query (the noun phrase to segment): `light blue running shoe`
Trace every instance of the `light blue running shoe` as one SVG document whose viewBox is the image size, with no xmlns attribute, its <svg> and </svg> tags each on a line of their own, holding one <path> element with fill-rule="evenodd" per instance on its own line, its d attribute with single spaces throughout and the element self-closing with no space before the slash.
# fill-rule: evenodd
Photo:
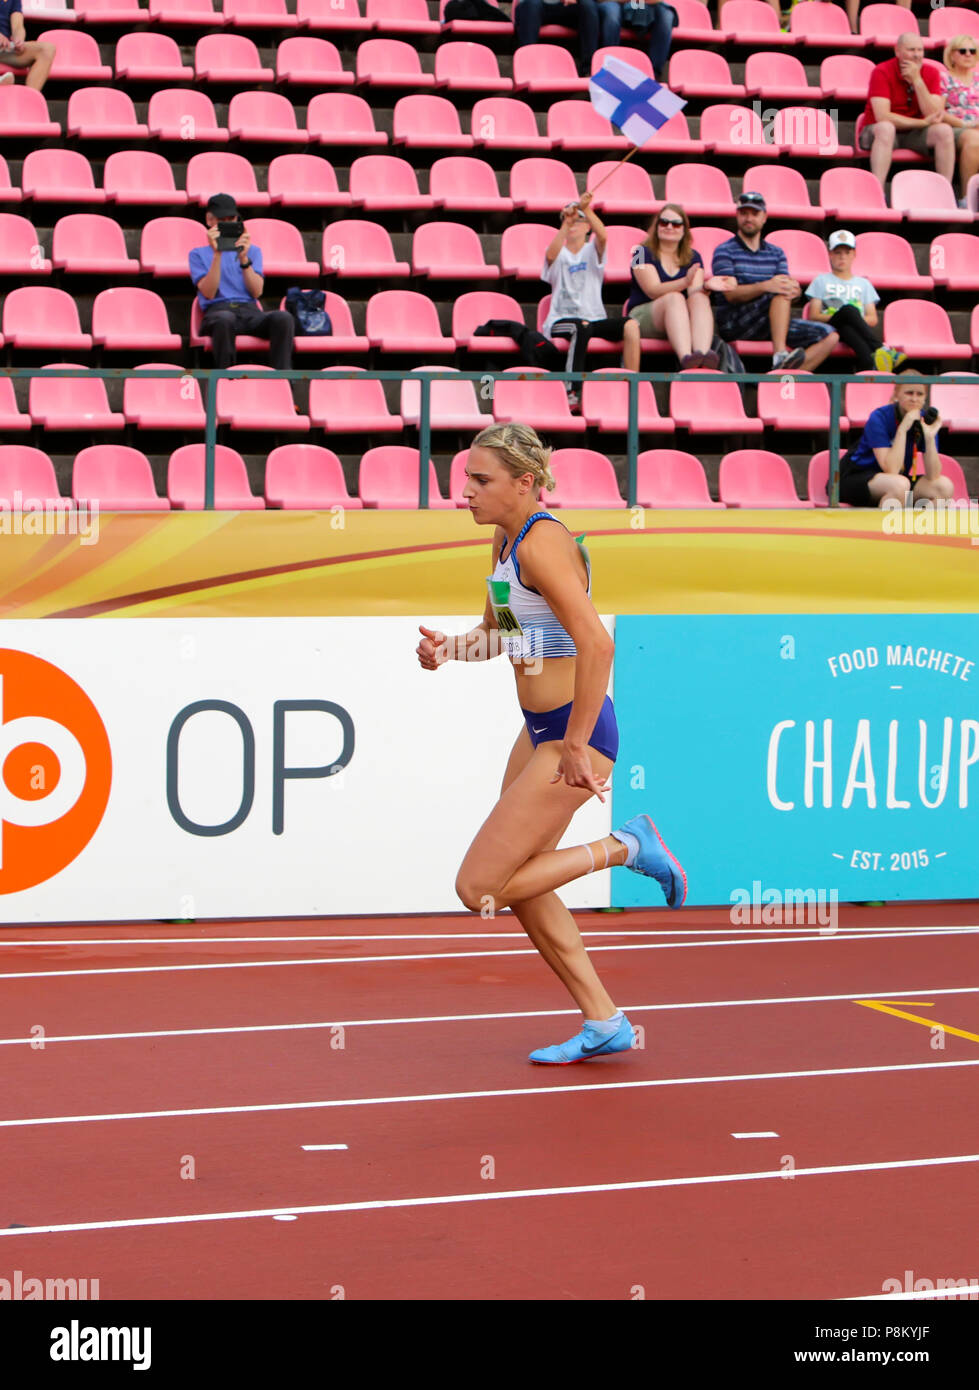
<svg viewBox="0 0 979 1390">
<path fill-rule="evenodd" d="M 563 1065 L 585 1061 L 597 1056 L 630 1050 L 634 1047 L 635 1037 L 633 1027 L 624 1015 L 617 1032 L 610 1037 L 601 1039 L 586 1026 L 581 1033 L 564 1043 L 535 1050 L 528 1056 L 531 1062 L 540 1064 Z"/>
<path fill-rule="evenodd" d="M 636 872 L 656 879 L 664 890 L 668 907 L 677 908 L 683 905 L 687 891 L 687 879 L 682 867 L 666 846 L 651 818 L 644 814 L 633 818 L 622 826 L 621 830 L 635 837 L 639 845 L 639 850 L 632 862 L 627 861 L 626 866 Z M 611 832 L 619 839 L 618 832 Z"/>
</svg>

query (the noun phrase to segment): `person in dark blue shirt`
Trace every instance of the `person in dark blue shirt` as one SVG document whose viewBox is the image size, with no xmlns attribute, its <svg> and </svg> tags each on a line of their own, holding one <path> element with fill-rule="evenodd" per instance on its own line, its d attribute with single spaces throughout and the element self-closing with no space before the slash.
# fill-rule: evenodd
<svg viewBox="0 0 979 1390">
<path fill-rule="evenodd" d="M 198 302 L 202 310 L 202 332 L 212 339 L 216 367 L 223 369 L 236 365 L 235 343 L 238 334 L 248 334 L 267 339 L 270 345 L 270 366 L 281 370 L 291 370 L 295 324 L 293 316 L 285 311 L 264 312 L 259 302 L 264 286 L 262 253 L 258 246 L 252 245 L 247 230 L 237 239 L 235 249 L 221 252 L 217 248 L 221 222 L 238 221 L 239 211 L 232 195 L 220 193 L 211 197 L 207 205 L 206 220 L 209 245 L 192 249 L 189 255 L 189 272 L 198 292 Z"/>
<path fill-rule="evenodd" d="M 47 41 L 41 42 L 27 42 L 21 0 L 0 0 L 0 63 L 10 67 L 27 69 L 26 85 L 38 91 L 42 89 L 48 77 L 56 52 L 56 44 Z M 15 80 L 13 71 L 0 74 L 0 85 L 12 84 Z"/>
<path fill-rule="evenodd" d="M 852 506 L 875 507 L 892 498 L 905 501 L 910 493 L 915 501 L 950 499 L 954 491 L 953 481 L 942 473 L 938 438 L 941 422 L 938 415 L 930 425 L 922 419 L 921 412 L 927 401 L 927 388 L 925 384 L 899 383 L 894 386 L 893 401 L 872 411 L 859 441 L 846 455 L 840 464 L 840 500 Z M 909 363 L 906 370 L 918 371 Z"/>
</svg>

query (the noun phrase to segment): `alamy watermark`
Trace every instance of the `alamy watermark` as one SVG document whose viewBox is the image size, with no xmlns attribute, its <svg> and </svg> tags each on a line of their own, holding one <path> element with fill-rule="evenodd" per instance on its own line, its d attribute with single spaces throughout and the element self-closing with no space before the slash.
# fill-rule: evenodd
<svg viewBox="0 0 979 1390">
<path fill-rule="evenodd" d="M 763 888 L 761 881 L 754 879 L 750 889 L 736 888 L 730 892 L 731 907 L 729 917 L 733 926 L 768 926 L 801 925 L 818 928 L 821 934 L 832 934 L 838 930 L 838 889 L 817 888 Z"/>
<path fill-rule="evenodd" d="M 63 1300 L 99 1300 L 99 1278 L 77 1277 L 39 1277 L 25 1276 L 22 1270 L 15 1269 L 11 1280 L 0 1276 L 0 1301 Z"/>
<path fill-rule="evenodd" d="M 885 535 L 931 535 L 968 537 L 973 545 L 979 545 L 979 502 L 975 499 L 921 499 L 912 508 L 897 498 L 889 498 L 882 501 L 880 508 L 882 529 Z"/>
<path fill-rule="evenodd" d="M 81 545 L 95 544 L 99 540 L 100 512 L 98 500 L 81 500 L 26 497 L 16 488 L 9 499 L 0 499 L 0 535 L 65 535 L 78 536 Z"/>
</svg>

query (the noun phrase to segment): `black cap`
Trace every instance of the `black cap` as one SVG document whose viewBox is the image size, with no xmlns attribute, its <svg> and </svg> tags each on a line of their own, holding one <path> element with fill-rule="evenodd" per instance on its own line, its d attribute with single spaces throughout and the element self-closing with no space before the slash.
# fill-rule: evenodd
<svg viewBox="0 0 979 1390">
<path fill-rule="evenodd" d="M 767 211 L 766 201 L 760 192 L 747 191 L 739 194 L 736 203 L 737 207 L 751 207 L 759 209 L 763 211 Z"/>
<path fill-rule="evenodd" d="M 224 193 L 219 193 L 212 196 L 207 203 L 207 211 L 211 213 L 219 220 L 223 218 L 235 218 L 238 214 L 238 209 L 234 196 Z"/>
</svg>

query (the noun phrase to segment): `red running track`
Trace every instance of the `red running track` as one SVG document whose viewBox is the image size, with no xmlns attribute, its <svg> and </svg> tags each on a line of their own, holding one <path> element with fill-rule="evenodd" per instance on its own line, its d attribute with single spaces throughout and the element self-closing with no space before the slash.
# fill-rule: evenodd
<svg viewBox="0 0 979 1390">
<path fill-rule="evenodd" d="M 582 913 L 578 919 L 606 987 L 642 1033 L 638 1050 L 569 1068 L 532 1067 L 526 1053 L 578 1031 L 578 1016 L 560 986 L 507 916 L 496 924 L 460 917 L 5 929 L 0 935 L 1 1162 L 0 1276 L 99 1278 L 102 1299 L 423 1299 L 819 1299 L 877 1295 L 888 1278 L 975 1279 L 979 1113 L 973 1102 L 979 1061 L 975 904 L 843 910 L 838 933 L 792 928 L 732 929 L 725 913 L 668 912 Z M 856 1003 L 869 997 L 974 1037 L 956 1035 Z"/>
</svg>

